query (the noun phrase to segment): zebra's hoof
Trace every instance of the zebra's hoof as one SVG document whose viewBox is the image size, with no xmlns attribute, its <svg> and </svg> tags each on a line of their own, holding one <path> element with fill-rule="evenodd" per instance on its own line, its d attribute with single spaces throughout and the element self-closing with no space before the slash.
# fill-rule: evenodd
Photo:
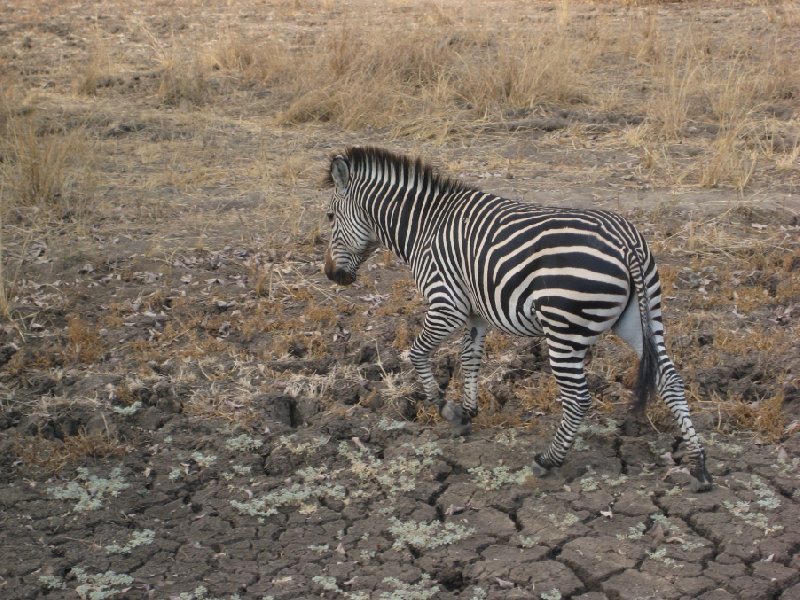
<svg viewBox="0 0 800 600">
<path fill-rule="evenodd" d="M 713 486 L 713 481 L 711 476 L 704 467 L 701 469 L 695 470 L 693 469 L 689 471 L 692 478 L 690 485 L 690 489 L 695 493 L 704 492 L 711 490 Z"/>
<path fill-rule="evenodd" d="M 441 416 L 451 424 L 454 435 L 464 435 L 469 431 L 471 424 L 471 420 L 469 414 L 465 411 L 461 405 L 451 402 L 446 402 L 440 409 Z"/>
<path fill-rule="evenodd" d="M 534 458 L 532 469 L 533 474 L 538 478 L 542 478 L 546 476 L 550 473 L 550 468 L 544 466 L 543 467 L 539 460 L 543 460 L 541 454 L 537 454 Z"/>
</svg>

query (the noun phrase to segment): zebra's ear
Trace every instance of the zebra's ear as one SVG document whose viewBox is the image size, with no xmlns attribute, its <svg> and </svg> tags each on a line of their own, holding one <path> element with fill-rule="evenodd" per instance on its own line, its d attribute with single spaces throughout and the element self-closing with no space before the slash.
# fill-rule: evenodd
<svg viewBox="0 0 800 600">
<path fill-rule="evenodd" d="M 346 159 L 342 155 L 337 155 L 331 162 L 331 178 L 337 189 L 341 192 L 343 192 L 347 189 L 349 181 L 349 165 Z"/>
</svg>

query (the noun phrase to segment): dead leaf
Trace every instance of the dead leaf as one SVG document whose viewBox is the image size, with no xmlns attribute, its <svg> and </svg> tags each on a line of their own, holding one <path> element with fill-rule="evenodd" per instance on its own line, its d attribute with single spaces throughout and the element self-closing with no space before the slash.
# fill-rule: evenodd
<svg viewBox="0 0 800 600">
<path fill-rule="evenodd" d="M 499 577 L 495 578 L 497 584 L 498 584 L 501 589 L 509 589 L 515 587 L 515 585 L 512 581 L 505 580 Z"/>
</svg>

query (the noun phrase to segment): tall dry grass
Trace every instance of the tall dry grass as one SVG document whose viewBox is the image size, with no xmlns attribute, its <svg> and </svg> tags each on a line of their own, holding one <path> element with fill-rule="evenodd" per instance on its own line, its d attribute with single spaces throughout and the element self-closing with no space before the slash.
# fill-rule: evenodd
<svg viewBox="0 0 800 600">
<path fill-rule="evenodd" d="M 409 5 L 401 36 L 394 21 L 369 12 L 357 15 L 345 8 L 313 31 L 294 36 L 271 33 L 259 36 L 229 28 L 207 47 L 197 63 L 206 69 L 183 68 L 198 85 L 209 78 L 224 82 L 217 90 L 256 90 L 266 111 L 282 126 L 320 122 L 351 130 L 380 127 L 391 135 L 441 137 L 473 131 L 475 123 L 524 118 L 528 114 L 573 107 L 586 112 L 615 110 L 628 115 L 639 115 L 645 126 L 624 139 L 638 140 L 644 167 L 666 182 L 709 186 L 728 185 L 742 190 L 749 184 L 761 162 L 781 160 L 781 156 L 765 156 L 766 149 L 757 140 L 764 135 L 764 107 L 800 94 L 800 81 L 791 59 L 777 41 L 796 11 L 790 8 L 767 11 L 762 19 L 769 32 L 755 41 L 749 32 L 732 30 L 722 38 L 710 23 L 667 17 L 647 3 L 631 3 L 637 7 L 620 18 L 600 9 L 588 15 L 567 2 L 558 2 L 553 10 L 514 22 L 498 7 L 497 21 L 466 5 L 457 13 L 437 5 L 425 8 Z M 670 144 L 692 138 L 703 148 L 699 160 L 683 165 L 671 156 Z"/>
<path fill-rule="evenodd" d="M 399 36 L 389 21 L 369 28 L 354 20 L 341 20 L 326 27 L 308 43 L 299 46 L 274 38 L 258 40 L 227 32 L 211 45 L 206 61 L 212 70 L 250 85 L 266 86 L 271 91 L 269 102 L 277 108 L 277 123 L 287 125 L 308 122 L 329 122 L 349 129 L 393 125 L 413 125 L 424 117 L 433 122 L 444 119 L 500 119 L 505 112 L 548 104 L 585 102 L 590 94 L 586 81 L 595 57 L 584 26 L 573 37 L 566 32 L 573 21 L 565 8 L 559 8 L 554 28 L 514 30 L 505 34 L 491 29 L 476 21 L 457 22 L 444 18 L 409 25 Z"/>
<path fill-rule="evenodd" d="M 34 209 L 43 221 L 49 218 L 66 219 L 80 216 L 86 211 L 93 185 L 91 141 L 82 127 L 76 127 L 69 130 L 41 131 L 38 119 L 34 115 L 12 120 L 8 123 L 2 145 L 5 160 L 0 165 L 0 176 L 6 185 L 6 199 L 4 213 L 11 209 Z"/>
</svg>

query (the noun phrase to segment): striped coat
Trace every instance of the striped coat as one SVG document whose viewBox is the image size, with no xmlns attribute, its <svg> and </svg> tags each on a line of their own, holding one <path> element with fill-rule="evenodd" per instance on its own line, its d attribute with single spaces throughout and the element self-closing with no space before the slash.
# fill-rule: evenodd
<svg viewBox="0 0 800 600">
<path fill-rule="evenodd" d="M 454 426 L 465 429 L 477 412 L 477 382 L 486 331 L 491 326 L 513 335 L 546 337 L 551 367 L 558 384 L 565 413 L 548 449 L 534 457 L 534 470 L 540 475 L 562 464 L 591 401 L 585 374 L 585 354 L 600 335 L 612 329 L 628 342 L 641 359 L 635 401 L 639 408 L 657 391 L 670 407 L 688 444 L 695 487 L 702 490 L 711 488 L 711 478 L 705 467 L 705 452 L 691 421 L 682 382 L 665 350 L 660 287 L 655 261 L 643 237 L 629 221 L 610 211 L 544 207 L 498 197 L 440 176 L 422 162 L 375 148 L 350 148 L 330 160 L 329 181 L 334 190 L 328 210 L 332 235 L 325 259 L 325 272 L 330 279 L 346 286 L 356 280 L 358 268 L 379 245 L 386 246 L 411 267 L 416 283 L 429 304 L 422 330 L 411 347 L 411 359 L 429 399 Z M 429 354 L 459 328 L 464 330 L 461 358 L 465 392 L 460 404 L 446 402 L 433 376 Z"/>
</svg>

